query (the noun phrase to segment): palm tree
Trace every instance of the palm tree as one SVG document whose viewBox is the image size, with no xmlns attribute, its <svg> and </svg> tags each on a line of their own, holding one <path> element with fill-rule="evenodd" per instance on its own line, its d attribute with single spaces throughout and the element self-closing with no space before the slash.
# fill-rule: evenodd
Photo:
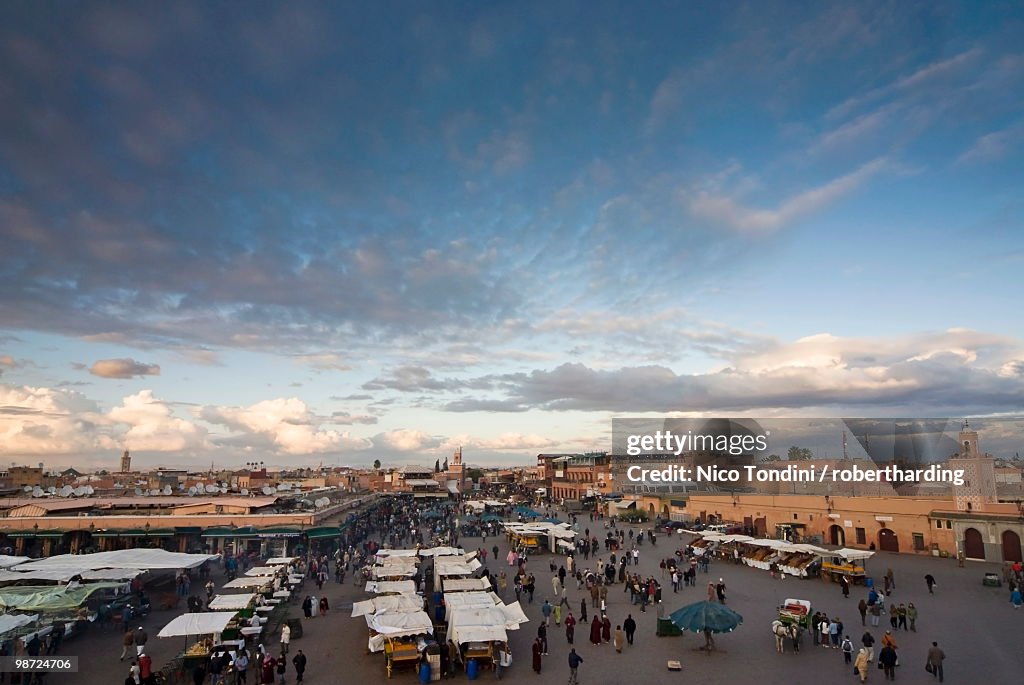
<svg viewBox="0 0 1024 685">
<path fill-rule="evenodd" d="M 379 459 L 375 459 L 373 463 L 373 468 L 378 471 L 381 467 L 381 463 Z"/>
</svg>

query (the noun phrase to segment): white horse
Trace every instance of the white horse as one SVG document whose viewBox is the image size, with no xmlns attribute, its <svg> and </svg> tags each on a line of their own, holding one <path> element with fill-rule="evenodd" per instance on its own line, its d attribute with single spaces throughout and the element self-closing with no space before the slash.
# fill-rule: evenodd
<svg viewBox="0 0 1024 685">
<path fill-rule="evenodd" d="M 784 653 L 784 644 L 786 638 L 794 639 L 795 626 L 788 626 L 779 620 L 774 620 L 771 625 L 773 634 L 775 635 L 777 653 Z"/>
</svg>

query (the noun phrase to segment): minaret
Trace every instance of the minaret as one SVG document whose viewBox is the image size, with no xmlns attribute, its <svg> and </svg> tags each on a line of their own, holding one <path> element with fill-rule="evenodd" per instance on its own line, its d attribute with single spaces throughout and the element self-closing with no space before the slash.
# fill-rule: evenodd
<svg viewBox="0 0 1024 685">
<path fill-rule="evenodd" d="M 457 482 L 458 490 L 461 495 L 464 491 L 464 474 L 462 460 L 462 451 L 461 446 L 454 451 L 451 461 L 448 466 L 448 480 Z"/>
<path fill-rule="evenodd" d="M 121 464 L 120 471 L 123 473 L 127 473 L 131 472 L 131 459 L 129 451 L 125 450 L 121 458 Z"/>
<path fill-rule="evenodd" d="M 978 440 L 978 433 L 970 428 L 969 423 L 965 421 L 958 436 L 959 454 L 949 460 L 949 469 L 963 469 L 964 481 L 963 486 L 953 485 L 953 492 L 957 511 L 973 511 L 984 510 L 986 503 L 997 502 L 997 494 L 995 482 L 994 459 L 980 452 Z"/>
</svg>

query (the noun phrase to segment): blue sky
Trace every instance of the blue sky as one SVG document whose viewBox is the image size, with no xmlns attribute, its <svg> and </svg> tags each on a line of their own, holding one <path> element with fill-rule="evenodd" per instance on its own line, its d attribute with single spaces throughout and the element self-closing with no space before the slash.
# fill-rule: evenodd
<svg viewBox="0 0 1024 685">
<path fill-rule="evenodd" d="M 286 3 L 23 3 L 0 8 L 0 447 L 9 460 L 93 465 L 129 447 L 147 464 L 240 463 L 256 457 L 273 464 L 432 461 L 460 445 L 479 463 L 519 463 L 537 452 L 608 447 L 611 416 L 658 414 L 955 416 L 1018 413 L 1024 393 L 1024 326 L 1018 313 L 1024 289 L 1024 57 L 1020 3 L 445 3 L 432 6 Z"/>
</svg>

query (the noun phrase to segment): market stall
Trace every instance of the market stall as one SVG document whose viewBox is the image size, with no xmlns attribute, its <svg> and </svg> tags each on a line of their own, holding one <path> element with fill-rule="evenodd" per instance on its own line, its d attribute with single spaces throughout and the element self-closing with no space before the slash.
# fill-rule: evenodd
<svg viewBox="0 0 1024 685">
<path fill-rule="evenodd" d="M 416 585 L 412 580 L 402 580 L 400 581 L 371 581 L 367 582 L 365 588 L 367 592 L 378 594 L 416 594 L 417 590 Z"/>
<path fill-rule="evenodd" d="M 424 604 L 424 598 L 418 595 L 398 594 L 394 595 L 383 595 L 370 599 L 353 603 L 352 618 L 385 611 L 398 612 L 416 611 L 423 610 Z"/>
<path fill-rule="evenodd" d="M 183 667 L 190 668 L 206 664 L 211 654 L 218 648 L 238 648 L 243 642 L 239 640 L 227 642 L 224 635 L 236 621 L 236 611 L 220 611 L 216 612 L 186 613 L 173 619 L 159 631 L 158 638 L 184 637 L 186 641 L 185 650 L 183 654 Z M 189 638 L 196 638 L 195 643 L 189 644 Z"/>
</svg>

